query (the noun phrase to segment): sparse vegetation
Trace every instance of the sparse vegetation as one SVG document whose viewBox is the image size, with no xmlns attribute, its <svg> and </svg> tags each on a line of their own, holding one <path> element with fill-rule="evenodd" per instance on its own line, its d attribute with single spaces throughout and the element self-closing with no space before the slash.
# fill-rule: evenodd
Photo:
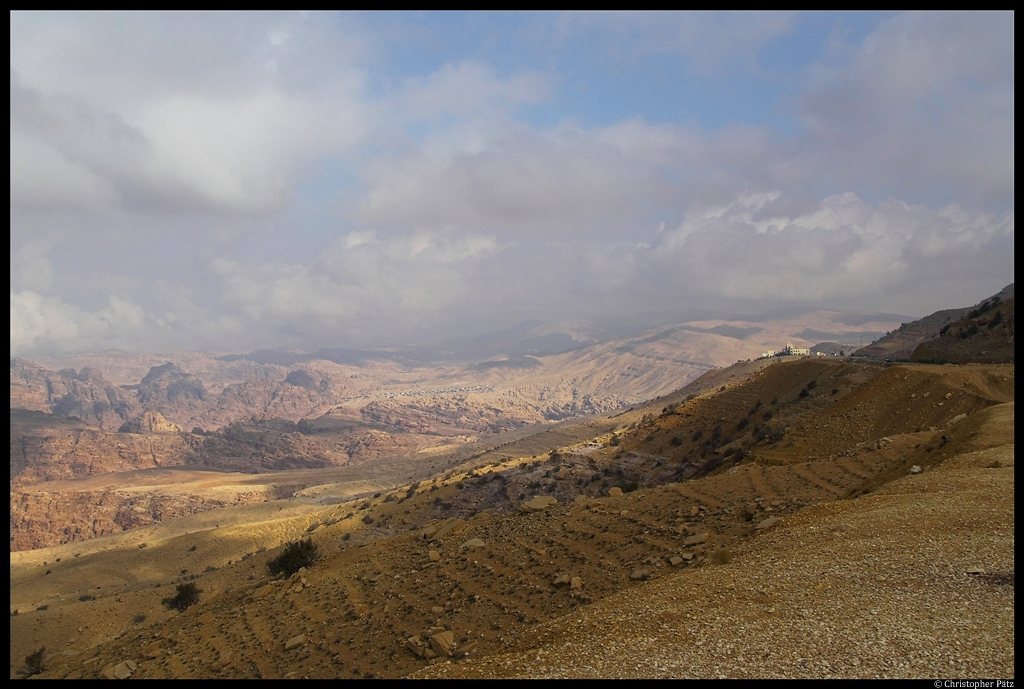
<svg viewBox="0 0 1024 689">
<path fill-rule="evenodd" d="M 289 542 L 282 553 L 278 556 L 270 560 L 267 564 L 268 571 L 273 575 L 282 574 L 287 577 L 293 574 L 303 567 L 308 567 L 315 563 L 319 558 L 316 545 L 309 539 Z"/>
<path fill-rule="evenodd" d="M 164 598 L 161 602 L 165 607 L 183 612 L 198 601 L 199 595 L 203 590 L 197 588 L 194 583 L 183 583 L 176 586 L 176 595 L 172 597 Z"/>
<path fill-rule="evenodd" d="M 719 548 L 712 552 L 709 558 L 712 564 L 719 565 L 727 564 L 732 561 L 732 556 L 731 551 L 726 548 Z"/>
<path fill-rule="evenodd" d="M 43 662 L 43 658 L 45 651 L 45 646 L 41 646 L 38 650 L 25 656 L 24 660 L 24 664 L 18 671 L 19 678 L 27 678 L 42 673 L 45 669 Z"/>
</svg>

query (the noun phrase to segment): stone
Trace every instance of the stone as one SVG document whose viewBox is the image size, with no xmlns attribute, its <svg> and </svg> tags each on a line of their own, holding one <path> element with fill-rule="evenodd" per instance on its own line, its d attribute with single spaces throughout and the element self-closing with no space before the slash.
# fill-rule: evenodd
<svg viewBox="0 0 1024 689">
<path fill-rule="evenodd" d="M 133 672 L 137 669 L 137 665 L 133 660 L 129 659 L 128 659 L 123 662 L 127 665 L 127 666 L 129 670 Z"/>
<path fill-rule="evenodd" d="M 688 546 L 697 545 L 706 542 L 708 538 L 708 533 L 700 533 L 689 537 L 684 540 L 684 545 Z"/>
<path fill-rule="evenodd" d="M 429 550 L 428 557 L 431 562 L 435 562 L 440 561 L 441 557 L 440 558 L 440 553 L 436 550 Z"/>
<path fill-rule="evenodd" d="M 437 615 L 441 615 L 444 611 L 443 607 L 437 606 L 433 606 L 431 609 L 432 614 Z"/>
<path fill-rule="evenodd" d="M 945 399 L 949 400 L 950 399 L 953 397 L 953 393 L 951 392 L 947 392 L 945 395 Z"/>
<path fill-rule="evenodd" d="M 302 634 L 285 641 L 285 650 L 290 650 L 305 644 L 306 642 L 306 634 Z"/>
<path fill-rule="evenodd" d="M 948 425 L 951 426 L 956 424 L 965 419 L 967 415 L 963 413 L 955 416 L 949 420 Z"/>
<path fill-rule="evenodd" d="M 201 625 L 205 625 L 210 623 L 214 621 L 215 617 L 212 613 L 208 612 L 201 616 L 197 619 L 197 623 Z"/>
<path fill-rule="evenodd" d="M 669 563 L 673 566 L 677 566 L 683 563 L 683 558 L 677 555 L 676 555 L 669 558 Z"/>
<path fill-rule="evenodd" d="M 692 517 L 697 517 L 700 511 L 700 506 L 694 506 L 691 510 L 690 515 Z"/>
<path fill-rule="evenodd" d="M 117 665 L 113 668 L 113 677 L 117 679 L 126 679 L 132 675 L 132 671 L 129 667 L 126 662 L 122 662 Z"/>
<path fill-rule="evenodd" d="M 408 637 L 405 647 L 420 658 L 424 657 L 426 648 L 419 636 Z"/>
<path fill-rule="evenodd" d="M 630 578 L 632 580 L 647 580 L 650 576 L 649 570 L 643 569 L 636 569 L 631 573 Z"/>
<path fill-rule="evenodd" d="M 465 527 L 466 523 L 465 521 L 459 518 L 455 518 L 437 530 L 432 539 L 436 541 L 441 539 L 450 534 L 458 533 L 460 531 Z"/>
<path fill-rule="evenodd" d="M 692 552 L 685 552 L 681 554 L 681 556 L 684 560 L 688 561 L 692 560 L 695 556 L 696 555 Z"/>
<path fill-rule="evenodd" d="M 580 590 L 583 586 L 583 582 L 582 578 L 578 576 L 574 576 L 571 580 L 570 585 L 570 590 Z"/>
<path fill-rule="evenodd" d="M 767 529 L 775 525 L 780 519 L 778 516 L 771 516 L 757 524 L 755 528 L 757 530 L 762 530 Z"/>
<path fill-rule="evenodd" d="M 617 497 L 622 495 L 623 493 L 620 487 L 613 487 L 609 489 L 608 494 L 611 497 Z"/>
<path fill-rule="evenodd" d="M 456 646 L 454 638 L 454 633 L 448 630 L 434 634 L 430 638 L 430 644 L 431 648 L 439 657 L 452 656 Z"/>
<path fill-rule="evenodd" d="M 556 576 L 553 583 L 554 586 L 559 587 L 570 585 L 571 579 L 568 574 L 563 573 Z"/>
<path fill-rule="evenodd" d="M 261 587 L 255 591 L 252 595 L 252 599 L 257 599 L 262 598 L 268 595 L 274 591 L 273 585 L 268 584 Z"/>
<path fill-rule="evenodd" d="M 557 500 L 550 496 L 535 496 L 528 501 L 524 501 L 520 506 L 521 511 L 528 512 L 536 512 L 545 510 L 550 504 L 557 504 Z"/>
<path fill-rule="evenodd" d="M 460 549 L 470 549 L 481 548 L 485 546 L 485 542 L 479 538 L 473 538 L 466 541 L 460 545 Z"/>
<path fill-rule="evenodd" d="M 910 469 L 910 474 L 918 474 L 923 472 L 923 470 L 921 466 L 917 465 L 913 465 Z"/>
<path fill-rule="evenodd" d="M 470 654 L 477 646 L 477 642 L 473 641 L 460 646 L 456 652 L 455 650 L 454 656 L 456 659 L 460 659 Z"/>
</svg>

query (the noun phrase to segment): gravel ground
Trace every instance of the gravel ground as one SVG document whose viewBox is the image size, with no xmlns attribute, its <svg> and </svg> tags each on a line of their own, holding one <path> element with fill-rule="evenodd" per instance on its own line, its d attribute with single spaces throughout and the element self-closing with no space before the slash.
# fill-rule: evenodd
<svg viewBox="0 0 1024 689">
<path fill-rule="evenodd" d="M 526 651 L 427 667 L 415 677 L 634 678 L 696 677 L 759 678 L 772 677 L 961 678 L 1014 677 L 1014 453 L 1012 441 L 1007 445 L 961 455 L 923 474 L 908 476 L 859 499 L 817 505 L 785 518 L 768 533 L 741 546 L 730 563 L 688 570 L 636 587 L 539 628 L 534 647 Z"/>
</svg>

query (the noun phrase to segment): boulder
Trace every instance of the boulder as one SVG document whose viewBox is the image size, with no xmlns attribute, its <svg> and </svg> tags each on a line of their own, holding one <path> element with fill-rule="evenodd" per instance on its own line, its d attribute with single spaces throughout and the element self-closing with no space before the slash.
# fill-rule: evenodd
<svg viewBox="0 0 1024 689">
<path fill-rule="evenodd" d="M 611 497 L 617 497 L 622 495 L 623 493 L 620 487 L 613 487 L 609 489 L 608 494 Z"/>
<path fill-rule="evenodd" d="M 452 656 L 456 646 L 453 632 L 448 630 L 434 634 L 430 638 L 430 644 L 431 648 L 439 657 Z"/>
<path fill-rule="evenodd" d="M 441 557 L 437 550 L 429 550 L 428 557 L 431 562 L 435 562 L 440 561 Z"/>
<path fill-rule="evenodd" d="M 668 562 L 673 566 L 677 566 L 683 563 L 683 558 L 677 555 L 670 557 Z"/>
</svg>

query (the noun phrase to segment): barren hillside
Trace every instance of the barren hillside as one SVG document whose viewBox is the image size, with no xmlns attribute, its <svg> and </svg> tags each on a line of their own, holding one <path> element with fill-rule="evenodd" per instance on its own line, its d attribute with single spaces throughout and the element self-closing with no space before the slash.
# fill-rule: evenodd
<svg viewBox="0 0 1024 689">
<path fill-rule="evenodd" d="M 77 544 L 11 555 L 12 674 L 24 656 L 45 644 L 45 677 L 91 677 L 129 673 L 132 677 L 660 676 L 1013 676 L 1013 365 L 879 367 L 840 361 L 802 360 L 723 371 L 663 400 L 616 417 L 584 441 L 518 453 L 515 441 L 462 465 L 467 469 L 353 502 L 324 507 L 291 499 L 221 510 Z M 323 558 L 294 579 L 274 581 L 265 567 L 286 541 L 310 537 Z M 198 603 L 180 614 L 160 606 L 176 584 L 194 582 L 202 590 Z"/>
</svg>

